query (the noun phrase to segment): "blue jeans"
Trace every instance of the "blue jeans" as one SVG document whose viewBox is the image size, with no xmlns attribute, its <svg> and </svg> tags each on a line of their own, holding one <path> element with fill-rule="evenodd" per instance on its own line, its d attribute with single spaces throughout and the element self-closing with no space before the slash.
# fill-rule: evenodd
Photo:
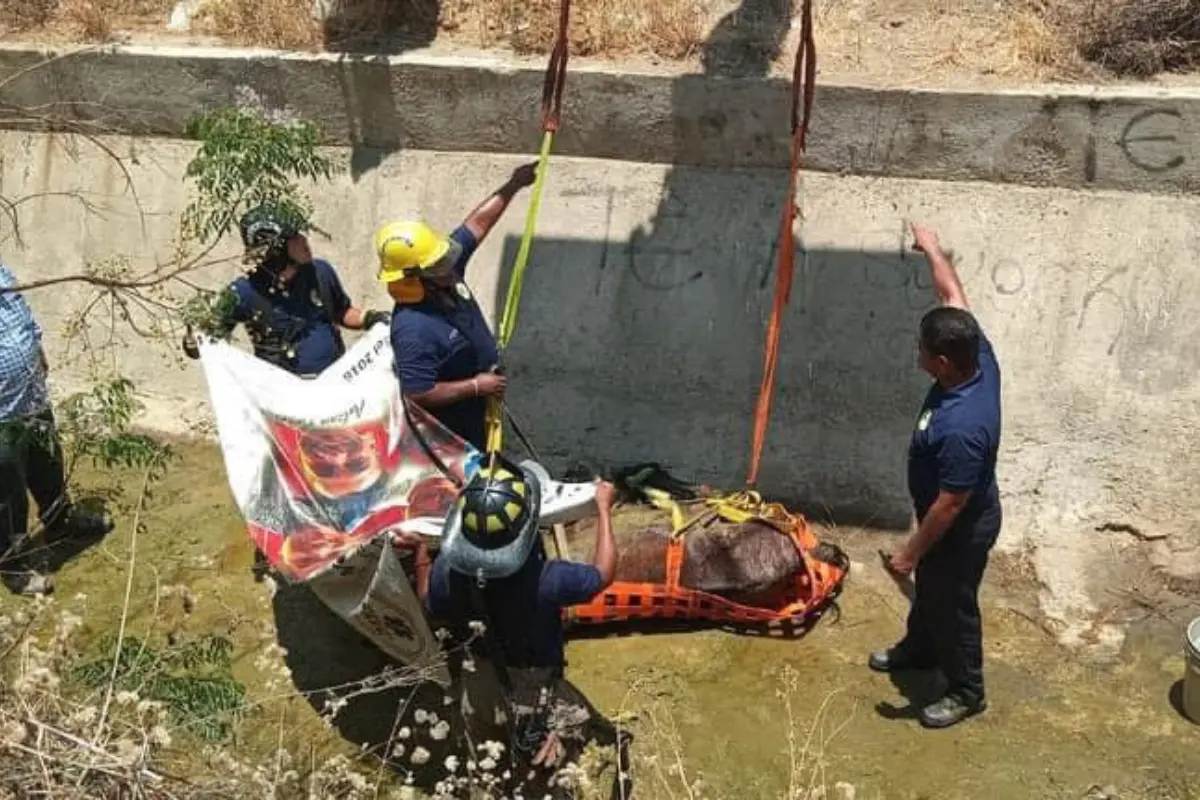
<svg viewBox="0 0 1200 800">
<path fill-rule="evenodd" d="M 67 509 L 67 503 L 63 456 L 52 411 L 47 410 L 38 415 L 0 421 L 0 554 L 7 553 L 0 565 L 0 571 L 9 572 L 25 568 L 20 549 L 28 534 L 29 494 L 34 497 L 43 526 L 49 527 L 57 523 Z"/>
</svg>

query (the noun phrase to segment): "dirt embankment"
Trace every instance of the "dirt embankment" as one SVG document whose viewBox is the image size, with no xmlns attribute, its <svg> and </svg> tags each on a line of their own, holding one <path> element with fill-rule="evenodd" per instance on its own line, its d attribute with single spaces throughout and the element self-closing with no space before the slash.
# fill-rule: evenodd
<svg viewBox="0 0 1200 800">
<path fill-rule="evenodd" d="M 1145 77 L 1191 69 L 1200 59 L 1200 3 L 1196 0 L 1114 0 L 1108 3 L 1060 0 L 816 0 L 815 13 L 821 73 L 876 83 L 967 81 L 989 83 L 1007 80 L 1098 80 Z M 443 50 L 504 49 L 523 54 L 545 54 L 553 43 L 559 0 L 92 0 L 0 0 L 0 36 L 64 43 L 135 39 L 228 43 L 305 50 L 396 52 L 422 46 Z M 652 4 L 626 0 L 575 0 L 572 6 L 571 51 L 576 56 L 655 62 L 681 62 L 715 74 L 785 71 L 798 35 L 799 0 L 660 0 Z"/>
</svg>

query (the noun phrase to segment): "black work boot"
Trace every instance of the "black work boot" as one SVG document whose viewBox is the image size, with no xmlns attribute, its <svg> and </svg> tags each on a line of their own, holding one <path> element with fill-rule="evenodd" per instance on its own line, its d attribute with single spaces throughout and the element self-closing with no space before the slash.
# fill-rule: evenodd
<svg viewBox="0 0 1200 800">
<path fill-rule="evenodd" d="M 932 669 L 935 665 L 931 659 L 921 658 L 900 647 L 895 647 L 880 651 L 871 654 L 868 660 L 868 666 L 873 670 L 879 672 L 897 672 L 902 671 Z"/>
<path fill-rule="evenodd" d="M 87 540 L 104 538 L 114 527 L 111 517 L 103 510 L 97 511 L 88 509 L 72 504 L 65 509 L 48 525 L 46 534 L 49 542 L 54 542 L 67 538 Z"/>
<path fill-rule="evenodd" d="M 920 722 L 924 727 L 937 729 L 950 727 L 986 710 L 987 704 L 985 698 L 977 701 L 967 699 L 956 693 L 949 693 L 938 701 L 922 709 L 920 713 Z"/>
<path fill-rule="evenodd" d="M 29 597 L 52 594 L 53 588 L 53 583 L 50 577 L 39 572 L 30 570 L 26 570 L 18 573 L 4 573 L 3 582 L 10 591 L 17 595 Z"/>
<path fill-rule="evenodd" d="M 67 522 L 67 528 L 72 536 L 84 539 L 101 538 L 112 532 L 114 526 L 113 521 L 109 515 L 102 511 L 95 511 L 73 506 L 68 513 Z"/>
</svg>

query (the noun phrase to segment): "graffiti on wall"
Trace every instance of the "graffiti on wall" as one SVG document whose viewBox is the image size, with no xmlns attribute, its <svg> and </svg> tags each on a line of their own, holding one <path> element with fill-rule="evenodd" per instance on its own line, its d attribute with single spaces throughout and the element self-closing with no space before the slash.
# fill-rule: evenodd
<svg viewBox="0 0 1200 800">
<path fill-rule="evenodd" d="M 815 129 L 827 134 L 814 137 L 814 165 L 824 170 L 960 180 L 983 179 L 1027 184 L 1130 189 L 1158 191 L 1200 190 L 1200 168 L 1192 154 L 1200 140 L 1200 112 L 1186 100 L 1074 97 L 943 95 L 932 93 L 875 93 L 874 103 L 861 95 L 867 89 L 830 90 L 840 101 L 819 115 Z M 862 114 L 863 107 L 874 108 L 868 116 Z"/>
</svg>

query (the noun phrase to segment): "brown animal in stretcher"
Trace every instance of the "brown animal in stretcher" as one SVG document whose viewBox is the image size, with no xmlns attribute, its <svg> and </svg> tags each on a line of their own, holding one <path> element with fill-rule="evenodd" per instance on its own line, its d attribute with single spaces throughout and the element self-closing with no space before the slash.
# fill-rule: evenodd
<svg viewBox="0 0 1200 800">
<path fill-rule="evenodd" d="M 717 595 L 739 604 L 763 608 L 774 608 L 794 587 L 795 575 L 803 569 L 803 562 L 793 540 L 768 524 L 757 521 L 733 523 L 714 518 L 697 523 L 683 534 L 684 554 L 679 581 L 684 587 Z M 666 551 L 672 528 L 668 512 L 641 506 L 627 506 L 615 510 L 613 522 L 618 552 L 617 582 L 663 584 L 666 580 Z M 587 520 L 567 528 L 568 552 L 575 558 L 585 557 L 594 548 L 595 522 Z"/>
</svg>

